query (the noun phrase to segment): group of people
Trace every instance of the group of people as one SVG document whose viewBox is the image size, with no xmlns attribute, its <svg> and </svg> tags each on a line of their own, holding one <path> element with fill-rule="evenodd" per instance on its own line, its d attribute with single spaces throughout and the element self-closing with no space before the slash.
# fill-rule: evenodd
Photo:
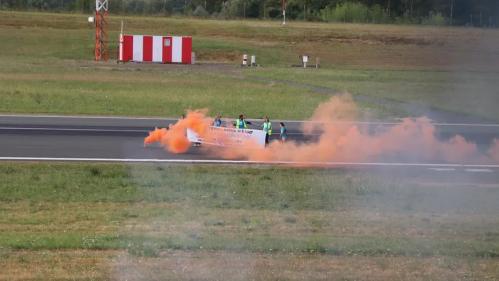
<svg viewBox="0 0 499 281">
<path fill-rule="evenodd" d="M 266 132 L 265 143 L 267 144 L 269 143 L 269 139 L 272 134 L 272 124 L 267 116 L 266 116 L 262 125 L 261 126 L 262 130 Z M 238 129 L 247 129 L 248 125 L 252 125 L 252 123 L 246 120 L 244 114 L 240 114 L 238 119 L 236 119 L 232 125 Z M 287 128 L 283 122 L 280 122 L 280 141 L 285 142 L 288 138 Z M 222 121 L 222 117 L 219 113 L 214 120 L 213 126 L 218 127 L 222 127 L 223 123 Z"/>
</svg>

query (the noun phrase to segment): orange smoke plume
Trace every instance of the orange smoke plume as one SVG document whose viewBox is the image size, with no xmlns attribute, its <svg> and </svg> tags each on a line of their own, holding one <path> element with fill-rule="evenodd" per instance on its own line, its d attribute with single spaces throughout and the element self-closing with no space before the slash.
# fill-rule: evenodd
<svg viewBox="0 0 499 281">
<path fill-rule="evenodd" d="M 410 161 L 414 162 L 435 161 L 443 161 L 449 163 L 456 163 L 483 162 L 485 158 L 491 161 L 499 162 L 499 143 L 497 139 L 486 157 L 480 154 L 475 144 L 458 135 L 446 141 L 439 140 L 436 136 L 436 131 L 430 120 L 424 117 L 415 119 L 407 118 L 392 127 L 380 127 L 378 131 L 372 132 L 365 126 L 354 124 L 358 114 L 357 107 L 350 96 L 346 94 L 333 97 L 328 101 L 318 106 L 311 118 L 302 128 L 304 136 L 317 136 L 315 141 L 298 143 L 293 141 L 282 143 L 278 141 L 273 141 L 264 149 L 248 142 L 243 145 L 223 147 L 204 147 L 205 151 L 219 157 L 232 159 L 236 158 L 260 161 L 284 161 L 309 163 L 334 162 L 362 162 L 383 160 L 388 161 Z M 165 134 L 161 137 L 159 142 L 172 152 L 179 153 L 187 151 L 189 144 L 184 131 L 189 127 L 202 137 L 209 137 L 211 119 L 204 116 L 206 111 L 194 111 L 188 113 L 187 118 L 179 121 Z M 144 141 L 156 140 L 156 130 Z"/>
<path fill-rule="evenodd" d="M 189 128 L 195 132 L 200 136 L 204 136 L 206 134 L 211 123 L 211 118 L 205 117 L 206 110 L 189 111 L 186 118 L 180 120 L 168 129 L 156 129 L 150 132 L 148 137 L 144 138 L 144 146 L 156 142 L 158 142 L 169 151 L 175 153 L 183 153 L 187 151 L 190 145 L 186 135 L 186 130 Z"/>
<path fill-rule="evenodd" d="M 164 135 L 165 136 L 167 133 L 167 129 L 163 128 L 155 128 L 155 130 L 148 133 L 150 134 L 144 139 L 144 146 L 157 142 L 160 142 Z"/>
<path fill-rule="evenodd" d="M 491 147 L 488 152 L 488 155 L 494 162 L 499 163 L 499 139 L 494 139 L 494 141 Z"/>
<path fill-rule="evenodd" d="M 291 141 L 284 143 L 274 141 L 265 149 L 241 149 L 233 147 L 228 148 L 217 154 L 227 157 L 235 157 L 258 161 L 313 162 L 355 162 L 378 161 L 382 159 L 391 161 L 410 160 L 417 162 L 426 161 L 442 161 L 454 163 L 477 159 L 478 155 L 476 145 L 467 141 L 461 135 L 444 142 L 438 140 L 435 135 L 435 128 L 427 118 L 410 119 L 406 118 L 399 124 L 379 132 L 369 133 L 367 129 L 352 123 L 356 120 L 358 113 L 357 107 L 349 95 L 334 96 L 327 102 L 322 104 L 317 108 L 309 122 L 304 124 L 303 131 L 304 135 L 319 134 L 318 140 L 310 143 L 299 143 Z"/>
</svg>

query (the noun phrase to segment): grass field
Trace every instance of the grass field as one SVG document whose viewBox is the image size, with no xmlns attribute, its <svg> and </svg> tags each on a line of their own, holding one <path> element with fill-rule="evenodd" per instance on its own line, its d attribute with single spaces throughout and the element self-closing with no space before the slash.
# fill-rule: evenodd
<svg viewBox="0 0 499 281">
<path fill-rule="evenodd" d="M 498 183 L 474 184 L 462 174 L 411 175 L 336 169 L 307 169 L 259 166 L 73 164 L 53 163 L 2 163 L 0 167 L 0 280 L 380 280 L 498 280 L 499 274 L 499 188 Z M 41 113 L 77 115 L 179 116 L 186 109 L 205 108 L 228 117 L 244 113 L 252 119 L 268 115 L 273 119 L 306 119 L 318 104 L 339 92 L 350 92 L 359 103 L 364 119 L 390 119 L 416 114 L 412 107 L 441 110 L 499 121 L 498 30 L 382 25 L 331 24 L 292 22 L 285 27 L 270 21 L 224 21 L 151 17 L 124 17 L 126 33 L 192 35 L 199 64 L 194 66 L 97 63 L 92 61 L 93 27 L 86 22 L 87 15 L 10 12 L 0 10 L 0 113 Z M 321 69 L 291 68 L 304 53 L 321 59 Z M 111 55 L 115 57 L 121 16 L 110 16 Z M 242 53 L 256 54 L 262 67 L 244 70 L 238 66 Z"/>
<path fill-rule="evenodd" d="M 499 101 L 497 74 L 499 58 L 496 47 L 498 31 L 477 29 L 374 25 L 328 24 L 295 22 L 284 28 L 276 22 L 195 20 L 182 18 L 125 17 L 125 30 L 130 33 L 151 34 L 186 34 L 194 36 L 194 48 L 202 65 L 190 67 L 151 65 L 118 65 L 114 62 L 92 63 L 93 29 L 86 21 L 86 15 L 0 12 L 0 99 L 0 113 L 38 113 L 148 116 L 177 116 L 189 108 L 208 108 L 212 113 L 221 112 L 226 116 L 234 116 L 244 112 L 250 117 L 258 118 L 268 114 L 273 118 L 303 119 L 309 116 L 318 104 L 337 92 L 350 91 L 357 99 L 367 119 L 387 119 L 417 114 L 406 107 L 400 106 L 399 102 L 468 114 L 497 121 L 499 117 L 495 106 Z M 288 66 L 298 63 L 298 55 L 304 53 L 320 57 L 322 68 L 305 70 Z M 243 53 L 256 54 L 262 68 L 247 70 L 240 69 L 237 65 Z M 117 38 L 121 17 L 109 17 L 112 56 L 116 55 Z"/>
<path fill-rule="evenodd" d="M 0 280 L 42 279 L 197 280 L 249 280 L 328 280 L 334 277 L 343 280 L 495 280 L 499 275 L 499 227 L 498 211 L 499 189 L 497 185 L 477 185 L 458 180 L 452 185 L 441 185 L 439 179 L 407 178 L 351 171 L 258 167 L 87 164 L 51 164 L 1 163 L 0 168 L 0 225 L 2 229 L 0 236 Z"/>
</svg>

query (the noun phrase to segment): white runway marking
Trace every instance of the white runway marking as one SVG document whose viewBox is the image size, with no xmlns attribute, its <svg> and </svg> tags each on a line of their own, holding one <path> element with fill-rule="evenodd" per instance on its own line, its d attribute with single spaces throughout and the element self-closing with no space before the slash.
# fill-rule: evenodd
<svg viewBox="0 0 499 281">
<path fill-rule="evenodd" d="M 438 171 L 454 171 L 457 169 L 453 168 L 428 168 L 429 170 Z"/>
<path fill-rule="evenodd" d="M 102 119 L 131 120 L 150 120 L 173 121 L 177 121 L 179 118 L 163 117 L 138 117 L 116 116 L 83 116 L 67 115 L 69 116 L 61 115 L 38 115 L 22 114 L 18 115 L 14 114 L 0 114 L 0 117 L 18 118 L 50 118 L 73 119 Z M 499 127 L 499 124 L 483 123 L 452 123 L 434 122 L 433 125 L 438 126 L 455 126 L 488 127 Z M 393 122 L 371 121 L 344 121 L 343 123 L 361 124 L 370 125 L 385 125 L 390 126 L 400 124 L 400 122 Z M 276 119 L 271 122 L 298 123 L 319 123 L 321 122 L 302 120 L 284 120 Z M 247 119 L 248 121 L 252 121 L 263 122 L 263 119 Z M 224 118 L 223 120 L 231 122 L 233 120 Z"/>
<path fill-rule="evenodd" d="M 189 163 L 222 164 L 252 164 L 275 165 L 297 165 L 320 166 L 355 166 L 406 167 L 418 167 L 441 168 L 465 168 L 477 170 L 494 169 L 499 168 L 499 165 L 473 164 L 454 164 L 432 163 L 401 163 L 365 162 L 311 162 L 289 161 L 260 161 L 238 160 L 198 159 L 158 159 L 136 158 L 76 158 L 54 157 L 0 157 L 0 160 L 7 161 L 63 161 L 86 162 L 122 162 L 167 163 Z"/>
<path fill-rule="evenodd" d="M 483 123 L 449 123 L 435 122 L 431 122 L 432 125 L 437 126 L 452 126 L 475 127 L 499 127 L 499 124 Z M 334 123 L 356 124 L 363 125 L 373 125 L 392 126 L 399 125 L 402 123 L 402 119 L 400 122 L 392 122 L 370 121 L 339 121 Z M 322 122 L 312 121 L 289 120 L 275 120 L 275 122 L 294 123 L 320 123 Z M 416 117 L 408 117 L 411 118 L 418 118 Z M 260 120 L 254 120 L 255 122 Z M 252 119 L 247 120 L 253 121 Z"/>
<path fill-rule="evenodd" d="M 140 130 L 120 129 L 96 129 L 74 128 L 59 128 L 39 127 L 40 128 L 34 127 L 0 127 L 0 130 L 34 130 L 55 131 L 72 131 L 93 132 L 149 132 L 149 130 Z"/>
<path fill-rule="evenodd" d="M 125 132 L 144 133 L 148 133 L 154 129 L 152 128 L 149 130 L 143 130 L 121 129 L 105 129 L 83 128 L 60 128 L 40 127 L 0 127 L 0 130 L 4 130 L 31 131 L 63 131 L 86 132 Z M 295 133 L 291 132 L 287 135 L 305 135 L 302 133 Z M 310 136 L 317 135 L 321 135 L 319 134 L 307 134 Z M 273 135 L 277 136 L 277 133 L 273 134 Z"/>
<path fill-rule="evenodd" d="M 25 118 L 50 118 L 73 119 L 106 119 L 129 120 L 179 120 L 177 119 L 172 118 L 152 117 L 137 117 L 115 116 L 86 116 L 64 115 L 40 115 L 32 114 L 34 115 L 26 114 L 14 115 L 4 114 L 0 114 L 0 117 L 9 117 L 18 118 L 16 117 Z"/>
<path fill-rule="evenodd" d="M 494 172 L 492 170 L 488 169 L 465 169 L 466 172 L 487 172 L 489 173 Z"/>
</svg>

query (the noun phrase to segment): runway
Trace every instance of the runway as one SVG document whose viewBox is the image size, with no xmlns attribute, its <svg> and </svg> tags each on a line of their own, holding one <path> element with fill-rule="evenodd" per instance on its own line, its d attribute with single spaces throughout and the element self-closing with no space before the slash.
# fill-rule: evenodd
<svg viewBox="0 0 499 281">
<path fill-rule="evenodd" d="M 201 152 L 199 148 L 193 147 L 185 154 L 172 154 L 157 145 L 143 148 L 143 138 L 155 127 L 164 127 L 178 120 L 173 119 L 116 117 L 43 116 L 20 115 L 0 115 L 0 160 L 22 161 L 83 161 L 106 162 L 145 162 L 168 163 L 208 163 L 231 164 L 263 164 L 258 162 L 239 160 L 227 160 L 210 157 Z M 454 164 L 438 163 L 400 163 L 390 162 L 358 163 L 332 162 L 325 166 L 365 168 L 389 168 L 426 169 L 436 172 L 499 173 L 499 165 Z M 485 149 L 495 138 L 499 138 L 499 124 L 448 124 L 436 123 L 438 138 L 445 139 L 459 134 L 476 143 L 479 148 Z M 290 139 L 300 142 L 309 141 L 311 137 L 305 137 L 300 131 L 303 122 L 285 120 L 290 134 Z M 361 122 L 357 124 L 369 131 L 379 131 L 394 125 L 396 123 L 376 122 Z M 275 162 L 265 164 L 284 165 L 303 165 L 304 163 Z M 262 122 L 258 120 L 252 120 L 255 128 Z M 274 128 L 278 128 L 278 119 L 274 124 Z"/>
</svg>

